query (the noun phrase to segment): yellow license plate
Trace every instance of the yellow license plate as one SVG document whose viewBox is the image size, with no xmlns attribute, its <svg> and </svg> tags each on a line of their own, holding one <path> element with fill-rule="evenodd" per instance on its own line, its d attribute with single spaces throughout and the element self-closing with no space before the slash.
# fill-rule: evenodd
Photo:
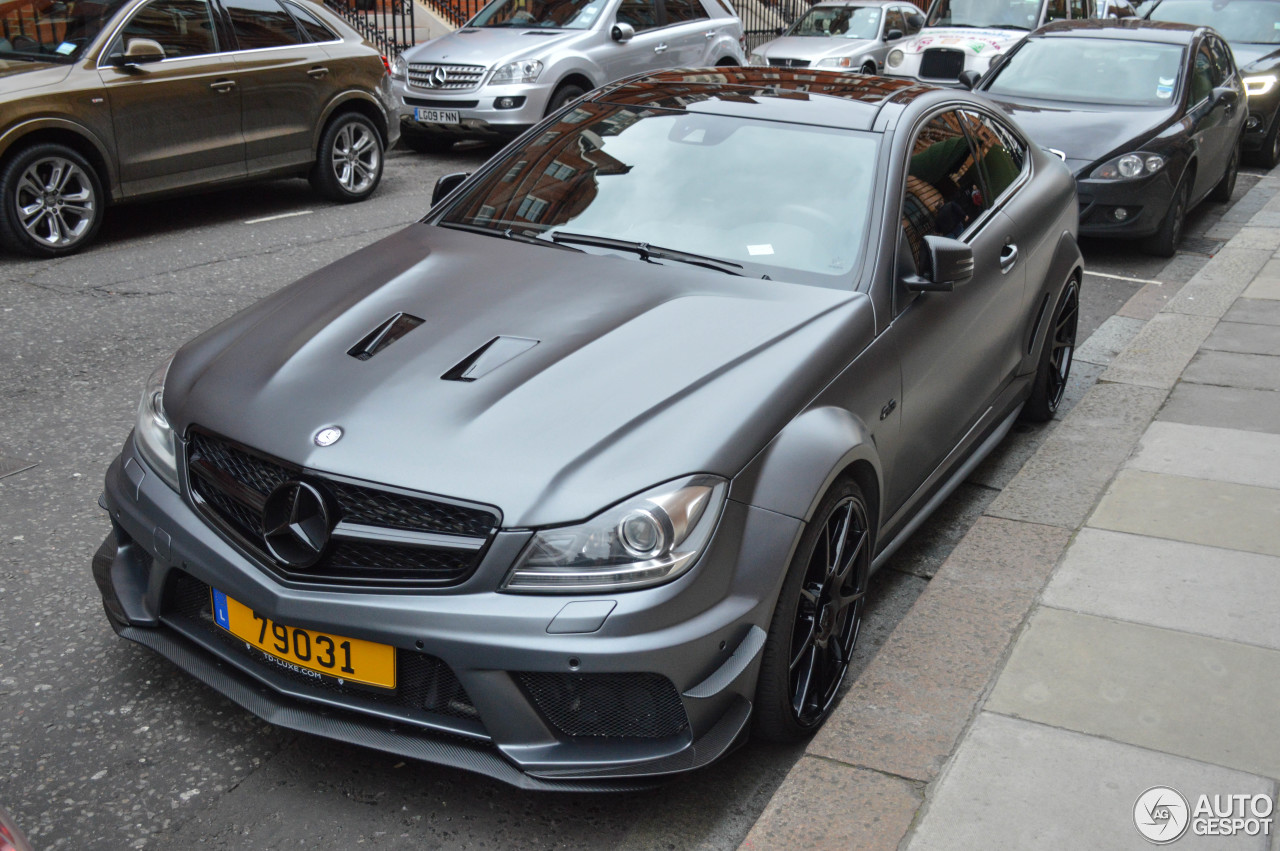
<svg viewBox="0 0 1280 851">
<path fill-rule="evenodd" d="M 219 591 L 211 589 L 212 609 L 215 623 L 235 636 L 278 660 L 306 670 L 348 681 L 391 689 L 396 687 L 395 647 L 388 645 L 279 624 Z"/>
</svg>

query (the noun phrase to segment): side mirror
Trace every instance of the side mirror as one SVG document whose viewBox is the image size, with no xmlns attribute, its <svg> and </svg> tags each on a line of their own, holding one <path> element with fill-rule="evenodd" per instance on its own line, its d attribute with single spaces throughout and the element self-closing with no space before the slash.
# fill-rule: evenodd
<svg viewBox="0 0 1280 851">
<path fill-rule="evenodd" d="M 933 235 L 928 235 L 923 238 L 930 261 L 931 272 L 923 276 L 917 275 L 909 275 L 904 282 L 907 290 L 917 292 L 948 292 L 973 278 L 974 260 L 971 247 L 957 240 Z"/>
<path fill-rule="evenodd" d="M 633 26 L 627 23 L 615 23 L 611 30 L 611 38 L 617 43 L 624 44 L 630 41 L 635 35 L 635 30 Z"/>
<path fill-rule="evenodd" d="M 440 201 L 448 195 L 464 181 L 469 177 L 470 172 L 457 172 L 441 176 L 437 181 L 433 190 L 431 201 L 433 207 Z"/>
<path fill-rule="evenodd" d="M 973 90 L 981 79 L 982 75 L 976 71 L 968 69 L 961 72 L 958 77 L 959 82 L 969 90 Z"/>
<path fill-rule="evenodd" d="M 1227 86 L 1213 88 L 1212 97 L 1212 103 L 1215 105 L 1219 103 L 1226 103 L 1229 107 L 1233 107 L 1239 102 L 1239 94 L 1234 88 Z"/>
<path fill-rule="evenodd" d="M 111 57 L 110 62 L 116 66 L 127 66 L 151 63 L 161 61 L 167 57 L 162 46 L 154 40 L 142 38 L 132 38 L 127 41 L 126 49 L 123 54 L 117 54 Z"/>
<path fill-rule="evenodd" d="M 904 37 L 904 33 L 895 27 L 894 29 L 889 29 L 885 34 L 884 39 L 886 42 L 891 41 L 898 40 Z"/>
</svg>

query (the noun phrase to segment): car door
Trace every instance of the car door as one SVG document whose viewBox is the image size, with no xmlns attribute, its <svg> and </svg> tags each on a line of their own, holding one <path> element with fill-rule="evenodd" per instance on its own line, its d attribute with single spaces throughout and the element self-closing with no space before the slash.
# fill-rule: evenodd
<svg viewBox="0 0 1280 851">
<path fill-rule="evenodd" d="M 121 28 L 106 51 L 97 70 L 109 101 L 122 194 L 127 197 L 238 177 L 245 173 L 244 140 L 241 129 L 241 94 L 236 81 L 234 64 L 221 49 L 213 9 L 207 0 L 154 0 L 138 8 Z M 148 39 L 158 42 L 166 54 L 162 61 L 133 65 L 117 65 L 113 57 L 123 56 L 131 39 Z"/>
<path fill-rule="evenodd" d="M 670 49 L 665 53 L 663 67 L 696 67 L 714 63 L 708 56 L 708 47 L 714 40 L 717 34 L 700 0 L 661 0 L 665 25 L 663 32 Z"/>
<path fill-rule="evenodd" d="M 305 37 L 294 19 L 277 0 L 220 0 L 230 19 L 238 49 L 232 54 L 242 92 L 242 119 L 247 169 L 250 174 L 295 165 L 303 165 L 313 160 L 316 128 L 323 109 L 333 91 L 329 59 L 323 48 Z"/>
<path fill-rule="evenodd" d="M 1221 177 L 1230 156 L 1231 147 L 1237 140 L 1234 133 L 1239 123 L 1233 119 L 1236 110 L 1243 108 L 1243 96 L 1237 96 L 1237 103 L 1230 103 L 1229 99 L 1215 97 L 1213 89 L 1228 84 L 1227 73 L 1235 74 L 1230 63 L 1224 70 L 1220 56 L 1216 57 L 1211 48 L 1211 38 L 1202 38 L 1196 46 L 1192 61 L 1188 99 L 1187 121 L 1191 138 L 1198 153 L 1198 167 L 1190 191 L 1193 202 L 1211 190 Z"/>
<path fill-rule="evenodd" d="M 670 66 L 669 61 L 664 56 L 670 49 L 665 30 L 661 28 L 661 16 L 658 0 L 620 0 L 615 15 L 615 23 L 626 23 L 634 29 L 635 35 L 625 43 L 613 41 L 603 45 L 598 53 L 593 51 L 592 56 L 604 70 L 609 81 L 615 80 L 628 75 Z"/>
<path fill-rule="evenodd" d="M 902 397 L 897 475 L 887 493 L 891 514 L 903 506 L 920 486 L 936 482 L 949 456 L 974 439 L 973 433 L 1016 367 L 1018 315 L 1022 308 L 1026 264 L 1003 257 L 1012 239 L 1012 222 L 986 199 L 981 162 L 965 129 L 967 123 L 958 109 L 947 109 L 928 118 L 913 135 L 908 173 L 903 182 L 895 318 L 886 333 L 894 334 L 902 357 Z M 926 234 L 958 239 L 973 249 L 974 277 L 949 292 L 910 292 L 903 283 L 905 276 L 927 268 Z"/>
</svg>

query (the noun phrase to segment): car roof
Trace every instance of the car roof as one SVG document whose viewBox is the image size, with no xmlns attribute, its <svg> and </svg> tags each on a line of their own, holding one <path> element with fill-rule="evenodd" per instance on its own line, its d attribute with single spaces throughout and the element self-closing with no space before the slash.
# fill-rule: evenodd
<svg viewBox="0 0 1280 851">
<path fill-rule="evenodd" d="M 1128 41 L 1139 41 L 1187 45 L 1199 31 L 1207 31 L 1206 27 L 1178 23 L 1132 18 L 1116 19 L 1110 18 L 1057 21 L 1046 25 L 1031 35 L 1036 36 L 1105 38 Z"/>
<path fill-rule="evenodd" d="M 907 0 L 820 0 L 820 2 L 815 3 L 813 7 L 880 7 L 914 5 Z"/>
<path fill-rule="evenodd" d="M 677 69 L 626 79 L 607 87 L 591 99 L 597 102 L 682 110 L 698 105 L 699 111 L 861 130 L 870 130 L 882 106 L 891 103 L 906 105 L 923 95 L 938 91 L 937 87 L 906 80 L 803 69 L 749 66 L 702 69 Z"/>
</svg>

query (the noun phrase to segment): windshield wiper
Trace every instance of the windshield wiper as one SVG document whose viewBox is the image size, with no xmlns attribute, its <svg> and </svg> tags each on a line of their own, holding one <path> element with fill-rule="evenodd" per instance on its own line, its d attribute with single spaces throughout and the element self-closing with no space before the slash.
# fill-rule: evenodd
<svg viewBox="0 0 1280 851">
<path fill-rule="evenodd" d="M 989 24 L 980 28 L 989 29 L 1008 29 L 1015 30 L 1030 31 L 1030 27 L 1020 25 L 1000 23 L 1001 24 Z"/>
<path fill-rule="evenodd" d="M 581 249 L 574 248 L 568 245 L 561 245 L 525 232 L 513 230 L 512 228 L 496 229 L 468 223 L 451 222 L 439 222 L 437 226 L 503 238 L 528 244 L 533 244 L 581 253 Z"/>
<path fill-rule="evenodd" d="M 634 252 L 644 261 L 667 260 L 693 265 L 739 276 L 745 276 L 741 264 L 713 257 L 656 246 L 647 243 L 602 236 L 556 231 L 551 234 L 550 239 L 558 244 L 575 244 Z"/>
</svg>

